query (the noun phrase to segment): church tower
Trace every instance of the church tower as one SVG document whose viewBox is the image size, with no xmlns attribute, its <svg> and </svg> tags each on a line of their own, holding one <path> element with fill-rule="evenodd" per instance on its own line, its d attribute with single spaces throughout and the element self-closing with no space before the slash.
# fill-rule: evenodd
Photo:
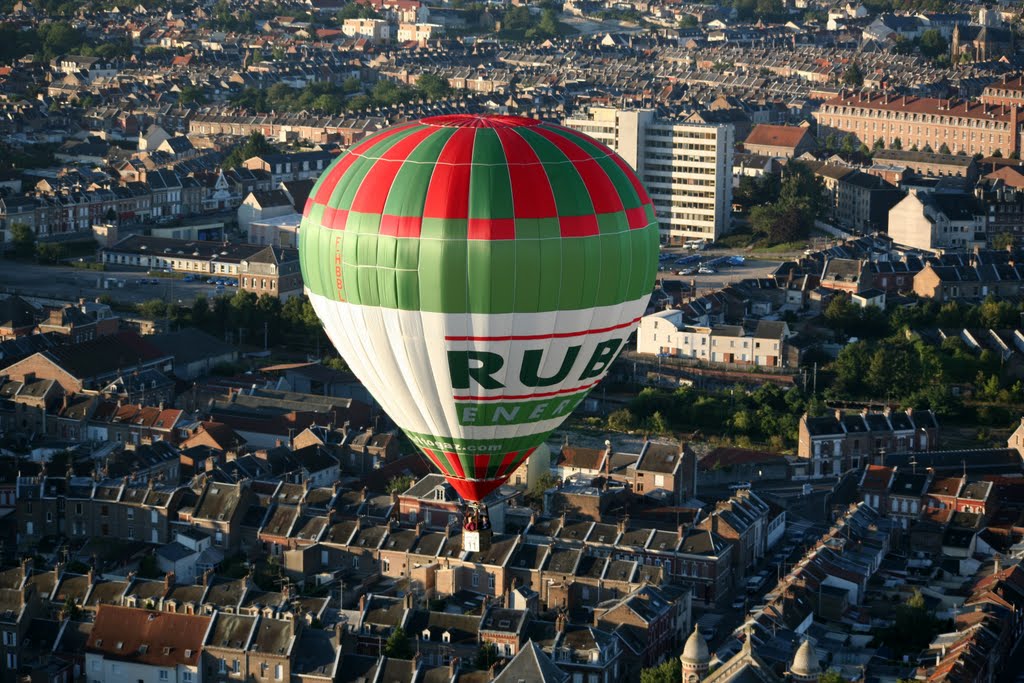
<svg viewBox="0 0 1024 683">
<path fill-rule="evenodd" d="M 794 683 L 817 683 L 821 672 L 819 661 L 816 652 L 811 644 L 809 640 L 804 640 L 797 650 L 788 672 L 790 680 Z"/>
<path fill-rule="evenodd" d="M 683 653 L 680 657 L 682 672 L 682 683 L 700 683 L 708 673 L 710 662 L 710 655 L 706 641 L 700 633 L 696 624 L 694 630 L 686 642 Z"/>
</svg>

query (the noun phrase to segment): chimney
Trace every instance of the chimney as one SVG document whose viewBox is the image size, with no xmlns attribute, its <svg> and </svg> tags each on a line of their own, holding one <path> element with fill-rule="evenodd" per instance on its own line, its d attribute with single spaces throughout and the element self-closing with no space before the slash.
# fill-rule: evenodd
<svg viewBox="0 0 1024 683">
<path fill-rule="evenodd" d="M 95 575 L 94 571 L 91 567 L 87 573 L 87 583 L 92 586 L 95 582 Z"/>
<path fill-rule="evenodd" d="M 341 649 L 344 636 L 344 628 L 343 624 L 339 622 L 335 624 L 333 631 L 333 637 L 334 645 L 339 649 Z"/>
<path fill-rule="evenodd" d="M 998 574 L 1002 571 L 1001 558 L 1001 553 L 996 553 L 994 557 L 994 565 L 993 574 Z"/>
<path fill-rule="evenodd" d="M 459 666 L 459 657 L 452 657 L 449 664 L 449 678 L 454 680 L 458 672 Z"/>
<path fill-rule="evenodd" d="M 423 521 L 419 521 L 415 526 L 416 537 L 422 537 L 424 530 L 424 525 Z"/>
<path fill-rule="evenodd" d="M 407 592 L 403 597 L 403 602 L 405 609 L 413 609 L 414 605 L 414 596 L 411 592 Z"/>
<path fill-rule="evenodd" d="M 837 421 L 841 421 L 843 416 L 842 414 L 842 410 L 837 408 L 834 412 L 834 416 Z"/>
<path fill-rule="evenodd" d="M 566 628 L 566 618 L 564 612 L 560 612 L 556 618 L 555 626 L 558 633 L 564 633 Z"/>
<path fill-rule="evenodd" d="M 361 613 L 365 611 L 366 605 L 366 594 L 361 594 L 359 600 L 359 610 Z"/>
<path fill-rule="evenodd" d="M 677 524 L 677 541 L 682 542 L 685 532 L 686 526 L 683 524 Z"/>
<path fill-rule="evenodd" d="M 21 565 L 23 577 L 28 578 L 31 574 L 33 566 L 33 558 L 24 558 Z"/>
<path fill-rule="evenodd" d="M 169 591 L 175 584 L 175 573 L 172 571 L 170 571 L 165 574 L 164 580 L 165 590 Z"/>
</svg>

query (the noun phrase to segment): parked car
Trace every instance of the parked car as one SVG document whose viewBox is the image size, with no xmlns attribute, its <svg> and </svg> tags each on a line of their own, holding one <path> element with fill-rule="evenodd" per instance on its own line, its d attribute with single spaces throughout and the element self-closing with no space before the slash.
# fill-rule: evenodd
<svg viewBox="0 0 1024 683">
<path fill-rule="evenodd" d="M 701 266 L 698 271 L 701 274 L 716 274 L 718 271 L 714 268 L 705 266 Z"/>
</svg>

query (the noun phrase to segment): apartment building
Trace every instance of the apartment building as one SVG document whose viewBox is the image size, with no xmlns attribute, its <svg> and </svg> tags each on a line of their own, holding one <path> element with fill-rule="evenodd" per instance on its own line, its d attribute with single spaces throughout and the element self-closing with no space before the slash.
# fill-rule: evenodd
<svg viewBox="0 0 1024 683">
<path fill-rule="evenodd" d="M 984 209 L 973 195 L 962 193 L 912 192 L 890 209 L 888 234 L 896 244 L 930 251 L 967 250 L 985 246 L 987 217 Z"/>
<path fill-rule="evenodd" d="M 871 146 L 880 138 L 889 149 L 897 138 L 906 150 L 914 146 L 923 149 L 940 150 L 944 144 L 952 153 L 982 154 L 989 157 L 998 151 L 1004 156 L 1020 151 L 1021 122 L 1019 109 L 1015 106 L 993 105 L 984 102 L 871 93 L 844 92 L 826 101 L 814 115 L 818 125 L 818 135 L 853 136 L 857 142 Z"/>
<path fill-rule="evenodd" d="M 351 19 L 345 19 L 342 27 L 342 31 L 345 36 L 363 38 L 375 43 L 384 43 L 390 40 L 391 25 L 387 21 L 382 19 L 362 18 L 353 18 Z"/>
<path fill-rule="evenodd" d="M 640 353 L 655 354 L 713 362 L 764 367 L 784 367 L 787 363 L 787 356 L 785 352 L 786 340 L 790 335 L 788 324 L 780 321 L 760 321 L 751 329 L 738 325 L 688 325 L 683 322 L 681 310 L 665 310 L 642 318 L 639 327 L 637 349 Z"/>
<path fill-rule="evenodd" d="M 654 110 L 624 110 L 594 107 L 582 115 L 565 119 L 562 124 L 593 137 L 613 149 L 637 171 L 654 204 L 661 226 L 662 243 L 677 245 L 694 238 L 714 240 L 731 231 L 730 214 L 732 199 L 732 173 L 736 128 L 730 123 L 715 124 L 693 123 L 659 118 Z"/>
</svg>

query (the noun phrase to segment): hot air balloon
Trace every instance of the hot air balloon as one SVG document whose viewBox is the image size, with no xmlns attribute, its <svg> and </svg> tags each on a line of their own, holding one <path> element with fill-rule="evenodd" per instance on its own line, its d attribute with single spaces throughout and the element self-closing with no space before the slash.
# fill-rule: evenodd
<svg viewBox="0 0 1024 683">
<path fill-rule="evenodd" d="M 468 504 L 467 531 L 487 526 L 479 502 L 509 477 L 603 378 L 645 311 L 656 273 L 659 235 L 651 200 L 632 169 L 610 149 L 583 134 L 561 126 L 513 116 L 451 115 L 432 117 L 387 128 L 355 144 L 323 173 L 308 198 L 300 230 L 300 262 L 309 297 L 333 344 L 382 407 Z"/>
</svg>

